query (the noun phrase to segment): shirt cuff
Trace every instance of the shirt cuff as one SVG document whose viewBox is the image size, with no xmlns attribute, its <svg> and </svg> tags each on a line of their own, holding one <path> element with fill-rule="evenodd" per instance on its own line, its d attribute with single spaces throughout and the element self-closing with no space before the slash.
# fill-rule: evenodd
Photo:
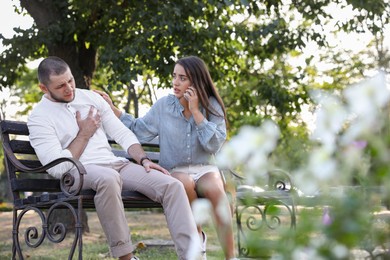
<svg viewBox="0 0 390 260">
<path fill-rule="evenodd" d="M 201 130 L 205 128 L 208 122 L 208 121 L 205 117 L 200 124 L 196 125 L 196 130 Z"/>
</svg>

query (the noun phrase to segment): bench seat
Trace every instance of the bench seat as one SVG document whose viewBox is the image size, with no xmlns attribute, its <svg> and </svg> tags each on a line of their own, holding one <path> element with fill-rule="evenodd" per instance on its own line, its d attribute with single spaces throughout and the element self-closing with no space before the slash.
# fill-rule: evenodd
<svg viewBox="0 0 390 260">
<path fill-rule="evenodd" d="M 55 179 L 47 173 L 48 169 L 65 161 L 72 163 L 78 170 L 81 180 L 85 172 L 84 166 L 79 161 L 72 158 L 60 158 L 46 165 L 41 165 L 28 139 L 28 130 L 26 122 L 5 120 L 0 120 L 1 137 L 5 159 L 5 166 L 13 199 L 13 258 L 24 259 L 19 234 L 19 227 L 25 213 L 32 210 L 41 216 L 43 229 L 44 227 L 43 237 L 36 242 L 31 242 L 29 234 L 25 234 L 25 244 L 31 247 L 38 247 L 47 236 L 52 243 L 60 243 L 68 230 L 61 228 L 61 239 L 55 240 L 46 234 L 50 233 L 49 226 L 53 224 L 49 220 L 53 210 L 66 208 L 70 210 L 74 219 L 74 240 L 70 249 L 68 259 L 73 259 L 76 249 L 78 250 L 78 258 L 82 259 L 83 244 L 82 239 L 83 234 L 82 215 L 84 209 L 95 209 L 94 200 L 95 191 L 89 190 L 82 190 L 81 185 L 75 190 L 69 191 L 72 185 L 73 177 L 69 174 L 65 173 L 61 179 Z M 259 257 L 248 249 L 247 239 L 252 233 L 256 236 L 262 235 L 257 226 L 253 228 L 252 223 L 261 223 L 273 230 L 286 219 L 290 228 L 295 228 L 296 216 L 293 185 L 290 177 L 285 171 L 277 170 L 269 172 L 269 183 L 262 188 L 238 184 L 245 179 L 231 170 L 221 172 L 223 178 L 229 174 L 235 181 L 236 185 L 232 196 L 237 226 L 237 233 L 238 251 L 240 257 Z M 124 190 L 121 194 L 125 209 L 162 208 L 161 204 L 153 201 L 138 192 Z M 158 164 L 159 156 L 159 146 L 158 139 L 142 144 L 149 158 Z M 115 142 L 110 141 L 114 154 L 132 160 L 127 153 L 120 148 Z M 284 216 L 278 216 L 275 210 L 269 210 L 274 207 L 283 208 Z M 61 223 L 54 223 L 61 227 Z M 269 223 L 270 218 L 273 223 Z"/>
</svg>

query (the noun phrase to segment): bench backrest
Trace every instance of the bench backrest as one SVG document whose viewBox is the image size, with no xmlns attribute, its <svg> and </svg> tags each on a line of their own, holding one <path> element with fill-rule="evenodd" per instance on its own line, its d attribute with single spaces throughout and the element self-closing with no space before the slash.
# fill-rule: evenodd
<svg viewBox="0 0 390 260">
<path fill-rule="evenodd" d="M 60 191 L 60 184 L 59 180 L 53 179 L 45 172 L 29 172 L 26 170 L 33 168 L 37 168 L 41 166 L 41 164 L 37 158 L 34 150 L 31 146 L 28 140 L 28 134 L 29 134 L 27 126 L 25 122 L 2 120 L 0 123 L 1 131 L 1 135 L 4 154 L 5 167 L 14 201 L 24 196 L 23 192 L 29 192 Z"/>
<path fill-rule="evenodd" d="M 0 120 L 1 139 L 4 153 L 5 167 L 14 201 L 23 197 L 26 192 L 60 192 L 61 190 L 59 180 L 51 177 L 47 172 L 36 172 L 30 170 L 42 166 L 36 155 L 34 150 L 31 145 L 28 138 L 29 132 L 26 122 L 6 120 Z M 159 156 L 159 149 L 158 140 L 155 140 L 149 143 L 142 144 L 147 154 L 153 161 L 158 162 Z M 114 154 L 131 160 L 128 154 L 124 151 L 114 142 L 110 140 L 110 144 L 112 145 Z"/>
</svg>

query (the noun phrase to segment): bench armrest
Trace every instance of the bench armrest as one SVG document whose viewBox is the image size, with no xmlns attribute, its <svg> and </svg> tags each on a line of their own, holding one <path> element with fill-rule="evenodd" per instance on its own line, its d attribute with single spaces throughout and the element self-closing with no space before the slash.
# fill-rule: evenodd
<svg viewBox="0 0 390 260">
<path fill-rule="evenodd" d="M 264 187 L 263 188 L 267 190 L 286 191 L 296 192 L 297 190 L 293 182 L 293 179 L 291 175 L 287 172 L 281 169 L 276 168 L 271 170 L 267 172 L 268 180 L 268 184 Z M 224 169 L 222 170 L 221 170 L 223 178 L 225 177 L 224 174 L 226 172 L 230 173 L 234 180 L 235 179 L 238 183 L 238 185 L 242 185 L 246 178 L 235 171 L 231 169 Z"/>
<path fill-rule="evenodd" d="M 229 168 L 220 169 L 221 176 L 224 182 L 226 183 L 226 173 L 230 174 L 231 176 L 234 180 L 234 182 L 243 183 L 241 182 L 245 180 L 245 177 L 241 176 L 240 174 L 233 170 Z"/>
<path fill-rule="evenodd" d="M 40 167 L 32 168 L 28 167 L 23 164 L 17 159 L 10 146 L 9 143 L 3 142 L 3 146 L 5 153 L 5 155 L 11 163 L 18 171 L 30 173 L 39 172 L 45 172 L 49 169 L 61 163 L 65 162 L 69 162 L 73 164 L 76 168 L 79 174 L 79 178 L 80 180 L 78 185 L 75 189 L 71 189 L 74 183 L 74 177 L 68 172 L 63 174 L 60 180 L 60 184 L 61 190 L 66 196 L 71 196 L 78 195 L 82 189 L 83 183 L 84 174 L 86 174 L 86 170 L 80 161 L 76 159 L 67 157 L 59 158 L 47 164 Z"/>
<path fill-rule="evenodd" d="M 268 184 L 270 189 L 275 190 L 281 190 L 290 191 L 294 189 L 294 185 L 292 180 L 292 176 L 287 172 L 281 169 L 276 168 L 278 169 L 273 169 L 268 172 L 268 176 L 269 180 Z"/>
</svg>

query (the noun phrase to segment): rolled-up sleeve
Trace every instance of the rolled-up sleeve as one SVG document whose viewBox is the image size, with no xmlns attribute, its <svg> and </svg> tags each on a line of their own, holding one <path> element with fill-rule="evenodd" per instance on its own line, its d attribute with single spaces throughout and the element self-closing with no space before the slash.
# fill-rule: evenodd
<svg viewBox="0 0 390 260">
<path fill-rule="evenodd" d="M 199 141 L 205 151 L 214 154 L 218 152 L 222 146 L 226 139 L 226 126 L 224 118 L 213 115 L 211 115 L 210 120 L 204 119 L 200 124 L 196 126 L 196 129 L 198 136 Z"/>
</svg>

